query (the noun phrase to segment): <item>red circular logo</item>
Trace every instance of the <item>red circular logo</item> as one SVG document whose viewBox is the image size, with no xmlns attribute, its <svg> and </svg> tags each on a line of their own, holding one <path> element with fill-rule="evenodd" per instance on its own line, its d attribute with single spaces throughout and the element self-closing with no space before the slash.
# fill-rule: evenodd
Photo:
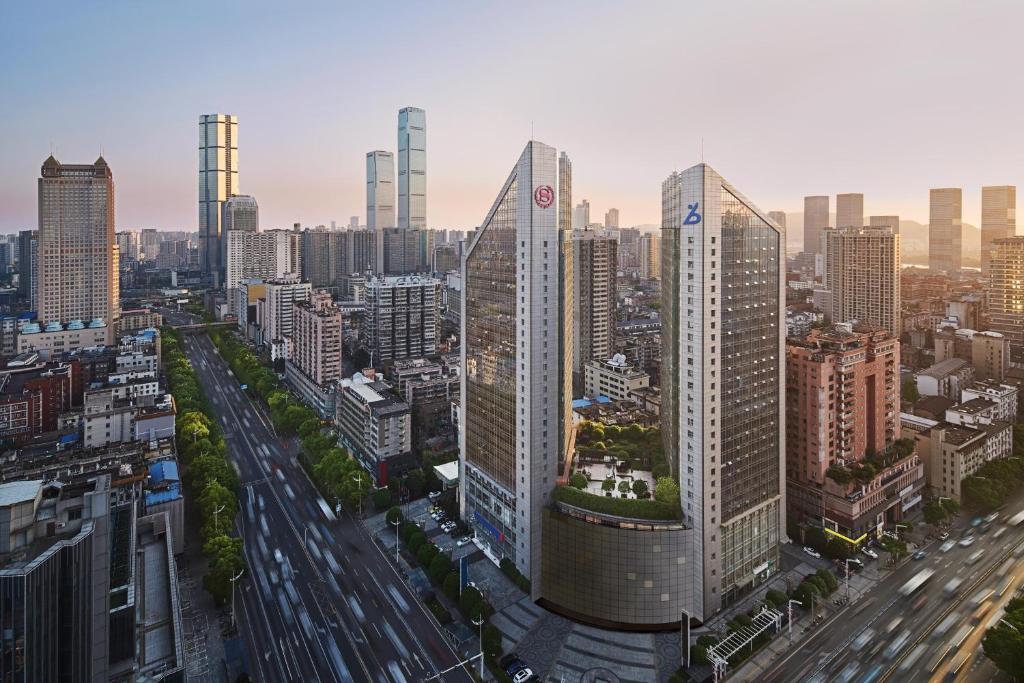
<svg viewBox="0 0 1024 683">
<path fill-rule="evenodd" d="M 535 202 L 539 208 L 545 209 L 551 206 L 554 200 L 554 192 L 551 186 L 545 185 L 536 188 L 534 194 Z"/>
</svg>

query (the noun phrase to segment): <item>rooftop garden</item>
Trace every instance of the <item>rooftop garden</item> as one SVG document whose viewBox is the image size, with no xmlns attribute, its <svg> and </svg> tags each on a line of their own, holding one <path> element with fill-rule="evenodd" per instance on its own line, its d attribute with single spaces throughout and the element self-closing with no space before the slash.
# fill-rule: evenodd
<svg viewBox="0 0 1024 683">
<path fill-rule="evenodd" d="M 880 472 L 912 454 L 915 448 L 914 440 L 910 438 L 901 438 L 894 442 L 892 446 L 882 454 L 870 454 L 859 462 L 848 466 L 838 465 L 833 465 L 828 468 L 826 475 L 840 486 L 847 486 L 855 482 L 859 485 L 869 484 Z"/>
<path fill-rule="evenodd" d="M 671 477 L 664 477 L 658 481 L 653 499 L 608 497 L 589 493 L 572 486 L 560 486 L 555 488 L 554 495 L 556 501 L 597 513 L 629 518 L 655 520 L 676 520 L 681 518 L 679 499 L 679 487 Z"/>
</svg>

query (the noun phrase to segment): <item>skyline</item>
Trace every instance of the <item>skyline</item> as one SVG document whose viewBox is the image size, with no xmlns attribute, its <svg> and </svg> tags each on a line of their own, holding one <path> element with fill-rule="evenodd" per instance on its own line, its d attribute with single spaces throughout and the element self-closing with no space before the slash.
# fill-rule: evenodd
<svg viewBox="0 0 1024 683">
<path fill-rule="evenodd" d="M 405 7 L 406 21 L 395 23 L 384 8 L 321 7 L 286 16 L 262 5 L 225 6 L 242 41 L 233 47 L 228 79 L 193 48 L 215 36 L 198 3 L 171 8 L 122 4 L 93 8 L 68 6 L 58 19 L 33 6 L 3 9 L 0 85 L 9 100 L 5 125 L 10 141 L 0 154 L 0 233 L 36 226 L 35 183 L 40 165 L 51 151 L 64 163 L 90 163 L 102 152 L 118 177 L 117 226 L 196 230 L 196 122 L 201 114 L 226 112 L 239 118 L 239 192 L 256 196 L 266 227 L 344 223 L 355 213 L 365 222 L 365 153 L 378 148 L 397 153 L 397 115 L 403 106 L 423 107 L 430 119 L 428 228 L 472 229 L 484 218 L 493 186 L 506 175 L 505 163 L 531 136 L 568 152 L 574 162 L 574 201 L 590 199 L 594 217 L 616 206 L 625 226 L 660 223 L 660 179 L 702 159 L 737 181 L 768 210 L 800 213 L 804 195 L 863 192 L 866 215 L 893 214 L 927 224 L 929 188 L 963 187 L 965 222 L 979 226 L 982 185 L 1019 184 L 1024 152 L 1013 115 L 1024 103 L 1021 89 L 1004 88 L 1000 65 L 1013 62 L 1014 29 L 1024 10 L 997 3 L 964 7 L 951 3 L 845 8 L 745 4 L 742 24 L 718 7 L 662 4 L 641 8 L 575 3 L 552 7 L 530 2 L 511 13 L 499 7 Z M 355 69 L 370 48 L 380 50 L 373 69 Z M 392 25 L 386 40 L 366 29 Z M 934 106 L 940 92 L 948 92 L 949 106 Z M 91 59 L 69 60 L 68 56 L 88 49 Z M 985 32 L 961 30 L 968 24 L 987 26 Z"/>
</svg>

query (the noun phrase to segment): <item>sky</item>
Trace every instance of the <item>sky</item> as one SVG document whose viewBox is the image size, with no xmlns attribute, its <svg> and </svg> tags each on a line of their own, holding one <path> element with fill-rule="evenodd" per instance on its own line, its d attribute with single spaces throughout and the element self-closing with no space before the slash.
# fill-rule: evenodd
<svg viewBox="0 0 1024 683">
<path fill-rule="evenodd" d="M 375 149 L 397 150 L 397 110 L 410 104 L 427 110 L 427 215 L 430 228 L 472 228 L 481 221 L 530 136 L 567 152 L 573 160 L 574 202 L 590 199 L 592 220 L 601 221 L 608 207 L 619 207 L 622 225 L 660 224 L 660 185 L 668 174 L 706 160 L 763 210 L 802 211 L 803 195 L 864 192 L 866 214 L 896 214 L 926 223 L 928 187 L 964 187 L 964 222 L 980 223 L 980 186 L 1024 182 L 1024 83 L 1020 50 L 1024 2 L 784 2 L 780 1 L 558 2 L 325 3 L 183 2 L 0 2 L 0 233 L 36 226 L 38 169 L 51 151 L 64 163 L 90 163 L 102 152 L 115 174 L 117 228 L 197 229 L 197 117 L 207 113 L 234 113 L 239 119 L 239 190 L 258 198 L 263 228 L 348 222 L 352 214 L 365 223 L 365 152 Z"/>
</svg>

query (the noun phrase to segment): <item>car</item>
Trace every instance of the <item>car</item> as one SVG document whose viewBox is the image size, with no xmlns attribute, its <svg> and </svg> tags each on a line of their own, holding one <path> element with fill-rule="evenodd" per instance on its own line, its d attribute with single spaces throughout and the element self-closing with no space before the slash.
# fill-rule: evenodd
<svg viewBox="0 0 1024 683">
<path fill-rule="evenodd" d="M 942 543 L 940 547 L 941 552 L 945 553 L 952 549 L 956 544 L 955 540 L 949 539 Z"/>
<path fill-rule="evenodd" d="M 970 547 L 974 542 L 976 538 L 972 535 L 968 535 L 963 538 L 958 542 L 961 547 Z"/>
<path fill-rule="evenodd" d="M 927 553 L 923 550 L 919 550 L 912 555 L 913 559 L 919 561 L 924 559 L 927 557 Z"/>
<path fill-rule="evenodd" d="M 869 548 L 865 547 L 861 549 L 861 553 L 868 557 L 872 559 L 878 559 L 878 554 Z"/>
<path fill-rule="evenodd" d="M 502 668 L 505 672 L 514 683 L 523 683 L 533 677 L 533 672 L 526 663 L 517 655 L 513 653 L 501 659 Z"/>
<path fill-rule="evenodd" d="M 999 516 L 999 512 L 993 512 L 986 516 L 985 515 L 984 521 L 987 523 L 991 523 L 995 521 Z"/>
<path fill-rule="evenodd" d="M 863 632 L 862 631 L 851 644 L 851 648 L 854 652 L 858 652 L 864 648 L 871 641 L 875 634 L 874 630 L 870 628 L 866 628 Z"/>
<path fill-rule="evenodd" d="M 980 526 L 983 522 L 983 518 L 979 516 L 971 519 L 970 523 L 971 527 L 976 527 Z"/>
<path fill-rule="evenodd" d="M 821 555 L 818 551 L 806 545 L 803 549 L 804 553 L 812 557 L 821 559 Z"/>
<path fill-rule="evenodd" d="M 276 562 L 280 564 L 284 562 L 284 558 L 282 553 L 279 548 L 275 548 L 273 552 L 274 557 Z"/>
<path fill-rule="evenodd" d="M 473 541 L 471 536 L 464 536 L 458 540 L 456 545 L 459 547 L 463 547 Z"/>
</svg>

